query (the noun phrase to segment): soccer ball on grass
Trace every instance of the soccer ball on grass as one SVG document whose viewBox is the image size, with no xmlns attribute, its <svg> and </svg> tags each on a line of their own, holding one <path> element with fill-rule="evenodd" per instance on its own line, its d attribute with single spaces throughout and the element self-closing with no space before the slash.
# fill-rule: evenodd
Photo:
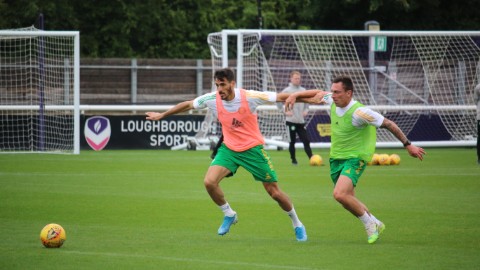
<svg viewBox="0 0 480 270">
<path fill-rule="evenodd" d="M 380 154 L 379 157 L 378 161 L 379 165 L 390 165 L 390 156 L 387 154 Z"/>
<path fill-rule="evenodd" d="M 311 166 L 321 166 L 323 163 L 322 157 L 320 155 L 314 154 L 316 155 L 312 155 L 310 159 L 310 162 L 309 162 Z"/>
<path fill-rule="evenodd" d="M 401 160 L 399 155 L 397 154 L 391 154 L 390 157 L 390 165 L 399 165 L 400 161 Z"/>
<path fill-rule="evenodd" d="M 45 247 L 50 248 L 57 248 L 61 247 L 66 239 L 66 233 L 62 226 L 61 225 L 52 223 L 47 225 L 41 230 L 40 237 L 42 243 Z"/>
<path fill-rule="evenodd" d="M 367 162 L 367 165 L 378 165 L 379 163 L 379 154 L 375 153 L 374 153 L 370 162 Z"/>
</svg>

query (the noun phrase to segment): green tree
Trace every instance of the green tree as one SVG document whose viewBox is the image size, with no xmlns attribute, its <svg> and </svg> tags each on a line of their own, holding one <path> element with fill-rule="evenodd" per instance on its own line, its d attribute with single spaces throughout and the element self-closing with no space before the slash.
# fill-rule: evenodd
<svg viewBox="0 0 480 270">
<path fill-rule="evenodd" d="M 232 0 L 149 0 L 137 1 L 123 0 L 101 1 L 88 0 L 80 1 L 54 0 L 0 0 L 0 29 L 18 28 L 34 25 L 40 13 L 44 15 L 46 30 L 80 30 L 82 57 L 189 58 L 210 58 L 210 52 L 206 43 L 208 34 L 226 29 L 259 29 L 258 7 L 257 0 L 236 1 Z M 476 30 L 480 28 L 480 18 L 473 7 L 480 5 L 480 0 L 471 0 L 468 5 L 457 1 L 443 0 L 305 0 L 261 0 L 262 28 L 267 29 L 362 30 L 366 21 L 375 20 L 379 22 L 382 30 Z"/>
</svg>

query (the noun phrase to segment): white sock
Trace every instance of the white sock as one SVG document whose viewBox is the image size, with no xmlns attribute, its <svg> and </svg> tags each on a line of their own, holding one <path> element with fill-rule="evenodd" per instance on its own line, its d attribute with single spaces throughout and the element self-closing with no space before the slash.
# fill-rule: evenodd
<svg viewBox="0 0 480 270">
<path fill-rule="evenodd" d="M 235 215 L 236 213 L 230 206 L 228 202 L 224 204 L 225 205 L 220 206 L 220 208 L 223 212 L 225 216 L 227 216 L 231 217 Z"/>
<path fill-rule="evenodd" d="M 292 210 L 288 212 L 287 213 L 290 218 L 291 218 L 294 229 L 296 227 L 299 227 L 303 225 L 301 221 L 299 219 L 294 208 L 292 206 Z"/>
<path fill-rule="evenodd" d="M 370 217 L 371 217 L 373 221 L 374 219 L 374 222 L 378 225 L 382 222 L 378 220 L 374 215 L 370 213 Z"/>
<path fill-rule="evenodd" d="M 362 222 L 365 226 L 366 226 L 372 223 L 373 222 L 375 222 L 373 218 L 366 212 L 362 215 L 363 216 L 358 217 Z"/>
</svg>

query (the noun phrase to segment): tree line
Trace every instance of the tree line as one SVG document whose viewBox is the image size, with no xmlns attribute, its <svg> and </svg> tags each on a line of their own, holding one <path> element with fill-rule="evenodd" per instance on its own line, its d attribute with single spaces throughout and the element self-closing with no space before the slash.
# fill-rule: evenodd
<svg viewBox="0 0 480 270">
<path fill-rule="evenodd" d="M 365 21 L 375 20 L 380 23 L 381 30 L 478 30 L 480 26 L 480 19 L 475 8 L 480 4 L 480 0 L 470 0 L 467 5 L 463 1 L 437 0 L 284 0 L 144 0 L 139 1 L 127 0 L 85 0 L 81 1 L 59 0 L 0 0 L 0 29 L 12 29 L 35 25 L 38 29 L 39 21 L 39 14 L 43 14 L 45 30 L 80 30 L 82 57 L 101 58 L 117 57 L 124 58 L 209 58 L 210 54 L 206 40 L 208 34 L 226 29 L 291 29 L 314 30 L 363 30 Z"/>
</svg>

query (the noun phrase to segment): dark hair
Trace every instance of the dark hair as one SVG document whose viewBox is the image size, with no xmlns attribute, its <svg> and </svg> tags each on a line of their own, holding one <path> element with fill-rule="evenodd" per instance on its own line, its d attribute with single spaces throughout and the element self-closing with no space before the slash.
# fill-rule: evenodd
<svg viewBox="0 0 480 270">
<path fill-rule="evenodd" d="M 337 83 L 341 82 L 343 84 L 344 88 L 346 91 L 351 90 L 353 93 L 354 88 L 353 86 L 353 82 L 351 78 L 348 76 L 342 75 L 335 78 L 334 77 L 333 83 Z"/>
<path fill-rule="evenodd" d="M 235 75 L 232 69 L 228 68 L 223 68 L 225 69 L 222 69 L 215 71 L 214 76 L 214 80 L 218 79 L 219 80 L 223 80 L 225 79 L 230 82 L 235 80 Z"/>
</svg>

